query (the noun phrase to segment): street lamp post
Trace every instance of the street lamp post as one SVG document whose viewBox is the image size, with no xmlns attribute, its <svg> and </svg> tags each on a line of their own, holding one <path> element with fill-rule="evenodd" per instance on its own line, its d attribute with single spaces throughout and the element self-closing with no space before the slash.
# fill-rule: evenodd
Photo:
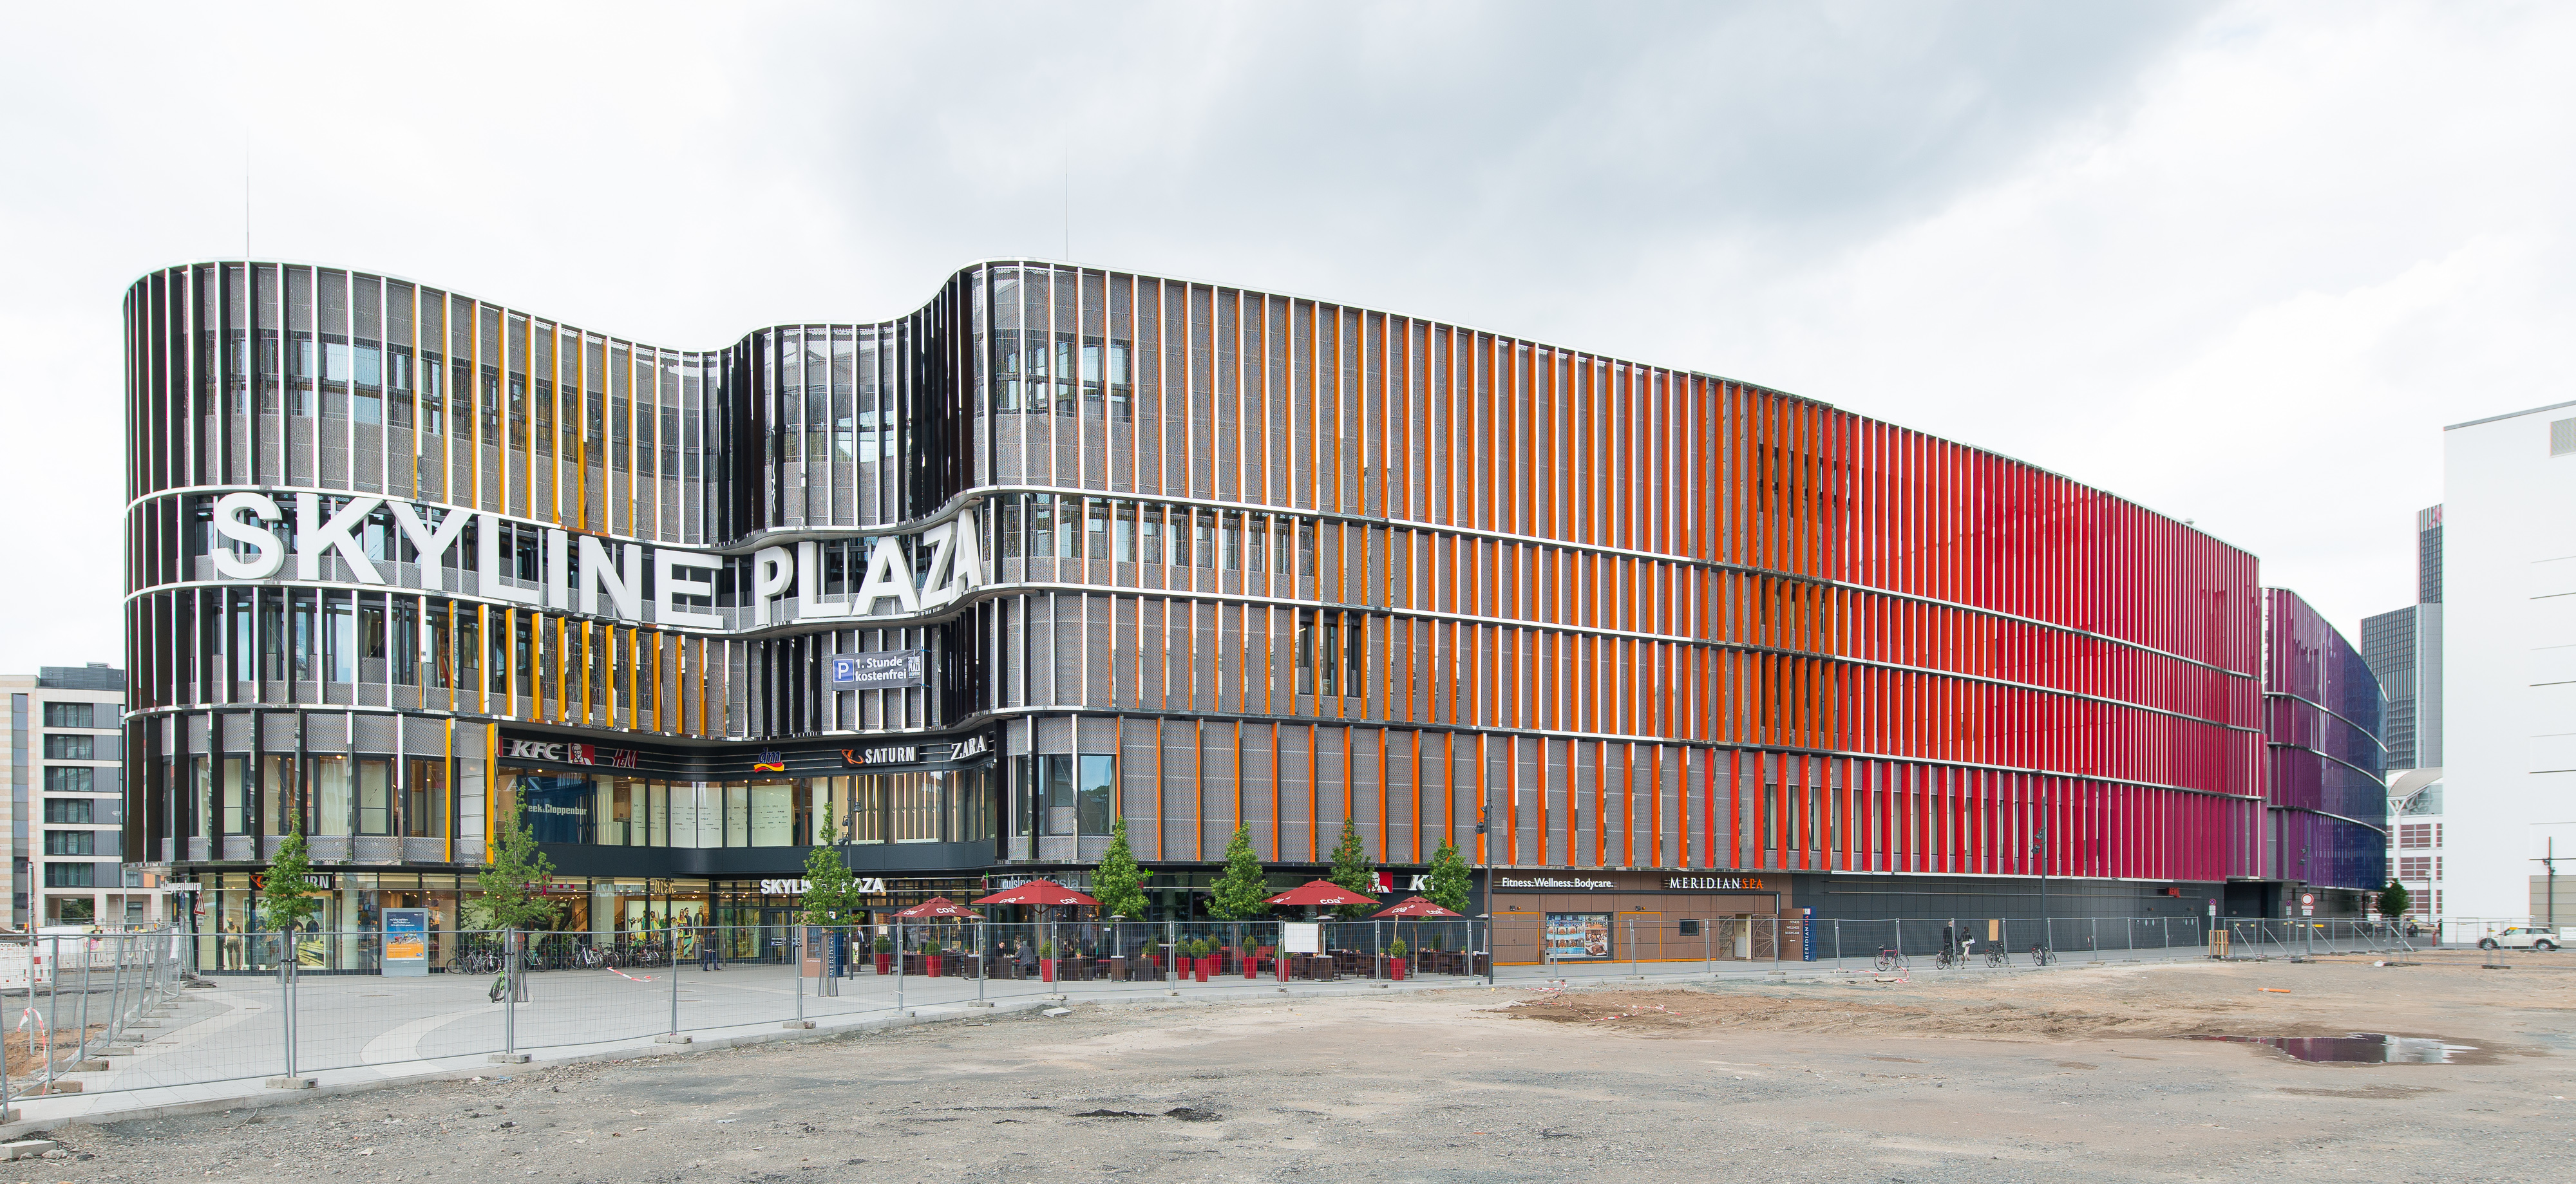
<svg viewBox="0 0 2576 1184">
<path fill-rule="evenodd" d="M 1494 920 L 1491 909 L 1492 879 L 1489 831 L 1489 787 L 1480 777 L 1478 789 L 1478 819 L 1476 829 L 1478 844 L 1478 863 L 1483 871 L 1482 901 L 1479 910 L 1486 924 L 1485 939 L 1489 985 L 1494 981 L 1493 951 L 1494 937 L 1493 930 Z M 1471 948 L 1478 943 L 1470 941 L 1468 969 L 1472 977 L 1473 961 L 1479 952 Z"/>
<path fill-rule="evenodd" d="M 2035 857 L 2039 875 L 2040 918 L 2043 924 L 2042 943 L 2044 948 L 2053 946 L 2049 929 L 2045 856 L 2047 829 L 2044 825 L 2036 830 L 2031 850 Z"/>
</svg>

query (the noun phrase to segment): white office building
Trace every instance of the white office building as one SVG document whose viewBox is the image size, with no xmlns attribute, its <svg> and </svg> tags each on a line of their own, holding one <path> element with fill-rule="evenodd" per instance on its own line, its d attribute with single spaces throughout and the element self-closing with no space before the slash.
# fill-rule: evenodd
<svg viewBox="0 0 2576 1184">
<path fill-rule="evenodd" d="M 2443 564 L 2445 631 L 2440 682 L 2445 701 L 2440 723 L 2442 912 L 2451 918 L 2543 918 L 2576 925 L 2576 401 L 2458 424 L 2446 429 Z"/>
<path fill-rule="evenodd" d="M 77 667 L 42 667 L 35 675 L 0 675 L 0 691 L 9 706 L 5 761 L 10 804 L 11 927 L 23 929 L 33 926 L 143 925 L 167 919 L 165 890 L 158 880 L 126 866 L 123 856 L 121 741 L 125 693 L 124 672 L 101 663 Z"/>
</svg>

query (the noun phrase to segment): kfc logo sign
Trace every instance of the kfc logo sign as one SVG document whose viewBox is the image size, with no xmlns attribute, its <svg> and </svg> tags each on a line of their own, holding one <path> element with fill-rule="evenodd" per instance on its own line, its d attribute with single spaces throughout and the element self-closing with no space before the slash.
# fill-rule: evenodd
<svg viewBox="0 0 2576 1184">
<path fill-rule="evenodd" d="M 504 759 L 519 759 L 578 765 L 623 768 L 637 768 L 637 753 L 633 750 L 603 748 L 587 744 L 510 739 L 503 742 Z"/>
</svg>

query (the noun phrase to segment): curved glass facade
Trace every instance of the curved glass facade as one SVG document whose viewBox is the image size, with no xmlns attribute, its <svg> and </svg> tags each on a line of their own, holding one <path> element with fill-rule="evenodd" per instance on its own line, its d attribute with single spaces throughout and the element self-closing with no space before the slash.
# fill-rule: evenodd
<svg viewBox="0 0 2576 1184">
<path fill-rule="evenodd" d="M 2266 589 L 2267 654 L 2264 703 L 2268 757 L 2267 797 L 2271 810 L 2271 865 L 2277 878 L 2332 887 L 2375 889 L 2386 883 L 2385 692 L 2357 650 L 2301 598 L 2285 589 Z"/>
<path fill-rule="evenodd" d="M 1178 871 L 1216 861 L 1239 826 L 1268 863 L 1322 862 L 1349 818 L 1380 862 L 1420 868 L 1444 841 L 1497 866 L 2061 876 L 2209 882 L 2267 874 L 2261 610 L 2252 556 L 2128 502 L 2005 458 L 1766 389 L 1368 309 L 1121 272 L 999 261 L 957 272 L 921 310 L 888 322 L 772 326 L 708 352 L 657 347 L 395 278 L 300 265 L 205 263 L 150 274 L 128 296 L 133 839 L 154 859 L 215 871 L 256 866 L 291 813 L 314 835 L 317 859 L 449 871 L 474 864 L 510 794 L 537 807 L 563 867 L 598 877 L 793 875 L 821 823 L 861 836 L 860 870 L 942 876 L 1090 862 L 1122 815 L 1144 862 Z"/>
</svg>

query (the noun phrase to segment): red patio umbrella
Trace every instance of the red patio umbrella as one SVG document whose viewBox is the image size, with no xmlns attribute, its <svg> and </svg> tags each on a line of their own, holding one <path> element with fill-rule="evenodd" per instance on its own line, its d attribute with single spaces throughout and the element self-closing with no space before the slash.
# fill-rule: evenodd
<svg viewBox="0 0 2576 1184">
<path fill-rule="evenodd" d="M 1051 906 L 1074 905 L 1098 906 L 1099 902 L 1095 898 L 1044 879 L 1036 879 L 973 901 L 977 905 L 998 904 Z"/>
<path fill-rule="evenodd" d="M 1458 918 L 1462 915 L 1447 909 L 1419 895 L 1413 895 L 1394 905 L 1371 915 L 1372 918 Z"/>
<path fill-rule="evenodd" d="M 902 919 L 936 918 L 981 921 L 982 917 L 965 906 L 951 901 L 944 897 L 934 897 L 921 904 L 895 913 L 895 917 Z"/>
<path fill-rule="evenodd" d="M 1265 903 L 1273 905 L 1335 907 L 1378 903 L 1375 897 L 1356 893 L 1324 879 L 1317 879 L 1299 887 L 1268 898 Z"/>
</svg>

